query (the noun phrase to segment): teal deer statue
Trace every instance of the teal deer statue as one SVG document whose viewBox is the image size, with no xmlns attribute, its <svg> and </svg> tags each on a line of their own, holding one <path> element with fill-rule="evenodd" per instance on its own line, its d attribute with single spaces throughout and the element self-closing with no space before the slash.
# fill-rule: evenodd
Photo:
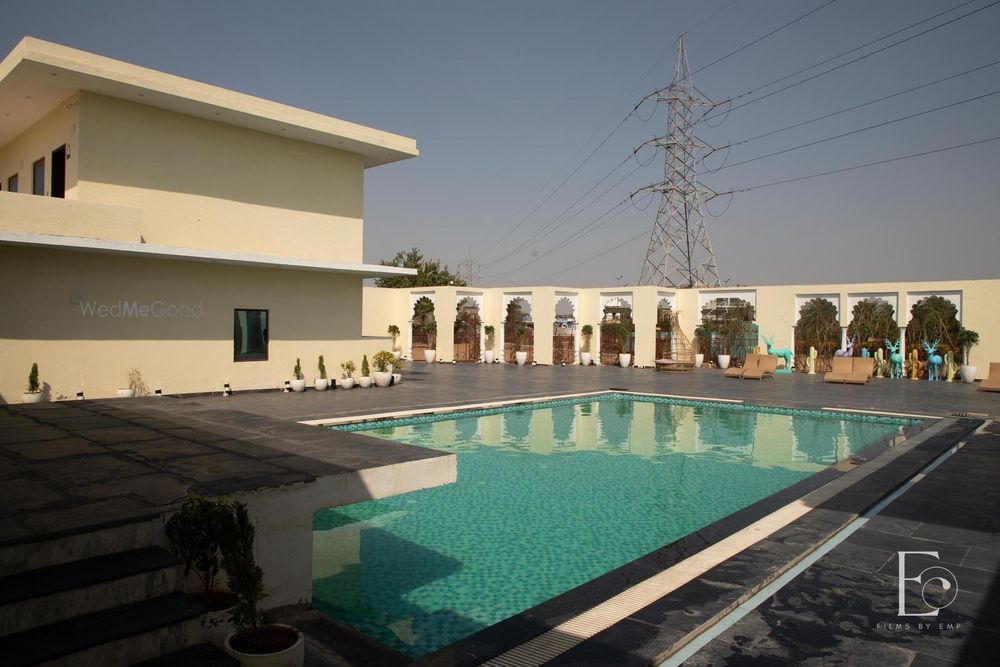
<svg viewBox="0 0 1000 667">
<path fill-rule="evenodd" d="M 942 356 L 936 353 L 940 340 L 930 343 L 926 340 L 921 340 L 922 344 L 927 354 L 928 381 L 936 381 L 940 380 L 940 371 L 943 361 Z"/>
<path fill-rule="evenodd" d="M 772 348 L 773 339 L 764 335 L 764 340 L 767 347 L 767 353 L 781 358 L 784 360 L 784 368 L 776 372 L 788 373 L 792 373 L 792 362 L 793 354 L 791 350 L 787 348 Z"/>
<path fill-rule="evenodd" d="M 891 379 L 900 379 L 904 378 L 904 362 L 903 355 L 899 350 L 900 346 L 898 342 L 894 343 L 888 339 L 883 338 L 886 348 L 889 352 L 889 373 Z"/>
</svg>

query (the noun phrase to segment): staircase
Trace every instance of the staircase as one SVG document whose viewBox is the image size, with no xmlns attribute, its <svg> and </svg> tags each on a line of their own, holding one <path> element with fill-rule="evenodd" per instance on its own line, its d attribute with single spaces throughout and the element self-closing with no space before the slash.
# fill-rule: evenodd
<svg viewBox="0 0 1000 667">
<path fill-rule="evenodd" d="M 181 573 L 179 560 L 162 546 L 154 546 L 158 519 L 129 523 L 92 532 L 38 542 L 0 546 L 0 663 L 6 666 L 38 665 L 123 667 L 143 662 L 147 667 L 175 665 L 238 665 L 234 659 L 203 643 L 200 616 L 207 608 L 178 589 Z"/>
</svg>

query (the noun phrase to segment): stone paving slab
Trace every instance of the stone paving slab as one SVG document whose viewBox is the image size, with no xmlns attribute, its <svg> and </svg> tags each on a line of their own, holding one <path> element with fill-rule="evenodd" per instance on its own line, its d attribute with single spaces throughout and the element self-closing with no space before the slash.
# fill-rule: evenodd
<svg viewBox="0 0 1000 667">
<path fill-rule="evenodd" d="M 684 665 L 801 664 L 960 665 L 995 665 L 1000 651 L 1000 506 L 995 493 L 1000 481 L 1000 436 L 979 435 L 884 510 L 880 514 L 690 658 Z M 908 577 L 929 566 L 943 566 L 957 579 L 958 595 L 934 617 L 899 617 L 899 551 L 937 551 L 939 558 L 926 557 Z M 909 590 L 903 600 L 918 612 L 931 610 L 921 606 L 920 593 Z M 987 501 L 970 503 L 968 511 L 954 512 L 952 502 L 987 497 Z M 983 474 L 973 477 L 964 474 L 973 466 Z"/>
</svg>

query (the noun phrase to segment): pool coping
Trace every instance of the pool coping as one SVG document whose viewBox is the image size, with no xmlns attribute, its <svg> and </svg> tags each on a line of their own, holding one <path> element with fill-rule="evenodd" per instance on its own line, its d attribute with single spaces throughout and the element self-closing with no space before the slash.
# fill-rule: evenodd
<svg viewBox="0 0 1000 667">
<path fill-rule="evenodd" d="M 929 415 L 831 407 L 807 407 L 774 401 L 770 402 L 660 393 L 615 387 L 591 392 L 574 392 L 450 406 L 443 406 L 304 421 L 299 423 L 325 427 L 475 411 L 618 394 L 687 401 L 709 404 L 733 404 L 748 408 L 777 409 L 799 412 L 860 414 L 920 420 L 917 424 L 904 426 L 902 434 L 876 441 L 845 460 L 829 466 L 794 484 L 600 576 L 451 644 L 413 660 L 417 665 L 452 666 L 479 665 L 551 630 L 563 622 L 599 605 L 635 585 L 746 529 L 757 521 L 823 487 L 947 418 Z M 778 531 L 785 530 L 801 519 L 794 519 Z M 815 543 L 812 548 L 820 545 L 825 539 Z"/>
</svg>

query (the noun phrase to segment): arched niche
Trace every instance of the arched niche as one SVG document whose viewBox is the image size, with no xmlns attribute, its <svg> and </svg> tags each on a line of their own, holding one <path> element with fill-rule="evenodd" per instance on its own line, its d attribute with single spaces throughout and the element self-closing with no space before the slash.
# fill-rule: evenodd
<svg viewBox="0 0 1000 667">
<path fill-rule="evenodd" d="M 465 294 L 459 293 L 456 298 L 456 314 L 454 324 L 454 358 L 456 362 L 479 362 L 482 358 L 483 347 L 482 298 L 480 294 Z"/>
<path fill-rule="evenodd" d="M 633 300 L 632 293 L 626 294 L 601 294 L 601 316 L 599 336 L 599 345 L 600 363 L 606 365 L 617 365 L 619 360 L 619 354 L 624 353 L 632 354 L 633 358 L 630 363 L 634 363 L 634 354 L 635 328 L 633 320 Z"/>
<path fill-rule="evenodd" d="M 528 353 L 528 363 L 534 362 L 534 323 L 532 319 L 532 296 L 529 292 L 525 294 L 504 294 L 504 302 L 503 325 L 501 329 L 502 340 L 500 341 L 503 351 L 503 361 L 511 363 L 515 362 L 515 352 L 520 350 Z"/>
<path fill-rule="evenodd" d="M 578 298 L 576 294 L 556 293 L 555 318 L 553 324 L 553 365 L 570 365 L 576 363 L 577 359 L 578 312 Z"/>
<path fill-rule="evenodd" d="M 424 360 L 423 351 L 430 349 L 429 344 L 432 338 L 437 337 L 427 332 L 427 326 L 433 322 L 436 327 L 436 295 L 432 292 L 429 293 L 410 293 L 410 358 L 414 360 Z"/>
</svg>

